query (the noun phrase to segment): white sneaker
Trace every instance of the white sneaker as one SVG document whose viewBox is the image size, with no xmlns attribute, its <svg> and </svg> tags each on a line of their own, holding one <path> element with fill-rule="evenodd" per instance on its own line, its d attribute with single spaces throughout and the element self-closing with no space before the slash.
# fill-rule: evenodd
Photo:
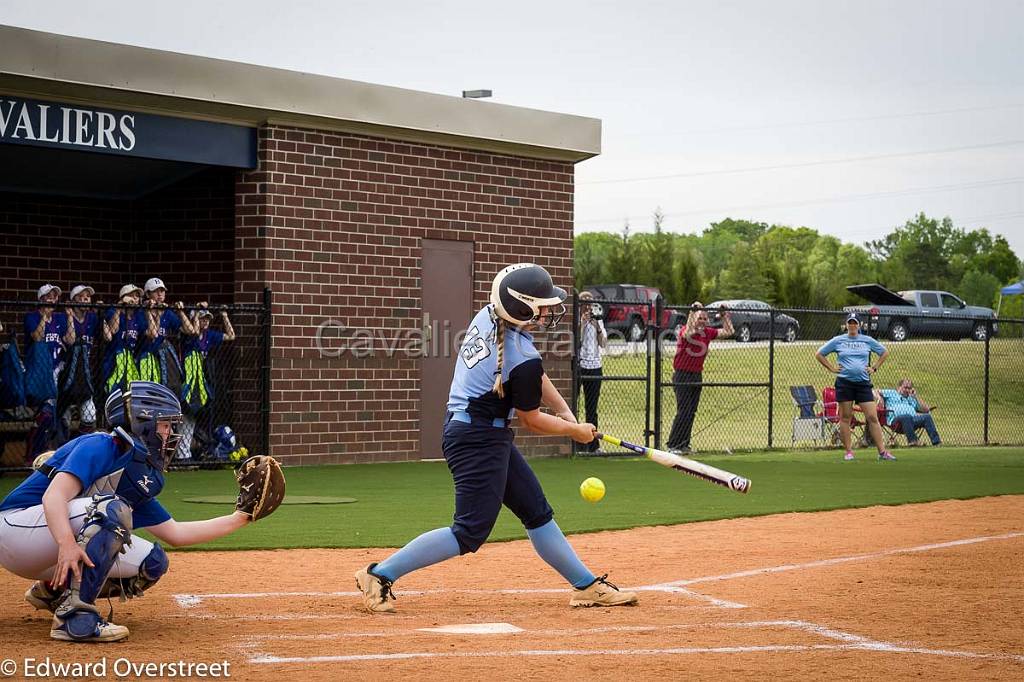
<svg viewBox="0 0 1024 682">
<path fill-rule="evenodd" d="M 26 592 L 24 597 L 27 602 L 39 610 L 47 610 L 53 613 L 59 604 L 63 593 L 54 593 L 47 587 L 43 581 L 36 581 L 32 585 Z"/>
<path fill-rule="evenodd" d="M 113 642 L 123 640 L 129 636 L 129 631 L 127 627 L 117 625 L 101 619 L 96 623 L 94 633 L 84 637 L 75 637 L 70 634 L 67 623 L 55 615 L 51 626 L 50 637 L 55 640 L 86 643 Z"/>
<path fill-rule="evenodd" d="M 604 607 L 634 605 L 638 603 L 636 592 L 622 591 L 606 580 L 607 573 L 595 579 L 591 584 L 584 588 L 574 590 L 573 595 L 569 603 L 570 607 Z"/>
<path fill-rule="evenodd" d="M 373 574 L 372 570 L 377 564 L 372 562 L 367 567 L 356 572 L 355 577 L 357 587 L 363 594 L 364 604 L 371 613 L 391 613 L 395 611 L 394 602 L 395 597 L 391 589 L 391 581 Z"/>
</svg>

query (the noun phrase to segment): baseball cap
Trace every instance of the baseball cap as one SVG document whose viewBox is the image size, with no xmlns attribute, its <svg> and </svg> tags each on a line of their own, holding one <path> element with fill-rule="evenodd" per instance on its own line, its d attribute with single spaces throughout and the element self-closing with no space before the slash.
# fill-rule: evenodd
<svg viewBox="0 0 1024 682">
<path fill-rule="evenodd" d="M 854 322 L 858 324 L 859 325 L 860 324 L 860 320 L 859 319 L 855 313 L 851 313 L 847 315 L 846 319 L 846 323 Z"/>
<path fill-rule="evenodd" d="M 137 291 L 141 295 L 143 291 L 134 285 L 126 285 L 121 288 L 121 292 L 118 296 L 118 298 L 123 298 L 129 294 L 133 293 Z"/>
<path fill-rule="evenodd" d="M 166 290 L 166 286 L 160 278 L 153 277 L 146 281 L 144 287 L 145 293 L 149 293 L 162 288 Z"/>
<path fill-rule="evenodd" d="M 198 318 L 205 317 L 213 317 L 213 313 L 209 310 L 205 308 L 203 308 L 198 311 L 197 316 Z"/>
<path fill-rule="evenodd" d="M 41 300 L 45 296 L 49 294 L 52 291 L 56 290 L 58 297 L 62 292 L 58 286 L 47 283 L 39 288 L 37 292 L 37 300 Z"/>
<path fill-rule="evenodd" d="M 95 295 L 95 290 L 91 287 L 87 285 L 76 285 L 71 291 L 70 296 L 73 300 L 78 294 L 88 291 L 91 295 Z"/>
</svg>

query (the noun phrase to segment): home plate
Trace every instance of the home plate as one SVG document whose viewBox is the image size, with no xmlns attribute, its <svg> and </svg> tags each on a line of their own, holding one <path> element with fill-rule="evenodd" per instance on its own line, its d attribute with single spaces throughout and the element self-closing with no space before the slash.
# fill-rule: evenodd
<svg viewBox="0 0 1024 682">
<path fill-rule="evenodd" d="M 435 632 L 449 634 L 477 634 L 481 635 L 494 634 L 505 634 L 522 632 L 522 628 L 506 623 L 475 623 L 471 624 L 456 624 L 433 628 L 419 628 L 418 631 Z"/>
</svg>

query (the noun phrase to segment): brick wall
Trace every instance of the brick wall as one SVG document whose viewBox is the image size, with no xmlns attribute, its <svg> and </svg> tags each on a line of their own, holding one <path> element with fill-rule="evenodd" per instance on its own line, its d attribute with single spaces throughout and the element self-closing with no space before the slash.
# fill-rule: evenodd
<svg viewBox="0 0 1024 682">
<path fill-rule="evenodd" d="M 171 299 L 192 302 L 201 300 L 225 304 L 234 302 L 234 193 L 237 172 L 226 169 L 210 169 L 192 176 L 134 202 L 132 219 L 133 269 L 136 284 L 142 286 L 149 277 L 158 276 L 166 282 Z"/>
<path fill-rule="evenodd" d="M 125 202 L 7 193 L 0 193 L 0 281 L 0 300 L 34 301 L 38 287 L 47 281 L 57 285 L 67 294 L 77 283 L 88 283 L 109 300 L 121 283 L 125 257 L 120 246 L 131 220 L 131 206 Z"/>
<path fill-rule="evenodd" d="M 171 299 L 194 300 L 202 295 L 220 303 L 232 303 L 234 272 L 234 170 L 219 169 L 204 171 L 137 201 L 0 193 L 0 300 L 34 301 L 37 288 L 46 280 L 60 286 L 66 296 L 77 283 L 93 285 L 98 297 L 107 302 L 115 301 L 120 286 L 130 280 L 141 287 L 148 277 L 159 276 L 168 284 Z"/>
<path fill-rule="evenodd" d="M 269 126 L 260 131 L 260 169 L 239 176 L 236 192 L 236 297 L 239 302 L 256 302 L 265 282 L 274 289 L 274 305 L 271 452 L 290 463 L 403 460 L 419 458 L 419 363 L 415 357 L 322 357 L 314 344 L 317 325 L 333 318 L 352 328 L 367 328 L 386 340 L 417 328 L 420 322 L 420 276 L 421 238 L 474 241 L 474 296 L 477 306 L 484 305 L 494 273 L 511 262 L 533 259 L 548 268 L 562 287 L 571 283 L 573 165 L 365 137 Z M 517 441 L 528 454 L 567 452 L 567 441 L 521 434 Z M 569 363 L 548 357 L 545 366 L 564 394 L 569 393 Z"/>
<path fill-rule="evenodd" d="M 169 286 L 171 300 L 259 303 L 265 285 L 274 289 L 273 365 L 270 451 L 291 464 L 419 459 L 419 359 L 407 355 L 323 358 L 315 347 L 315 328 L 326 319 L 336 319 L 351 328 L 366 328 L 386 340 L 419 328 L 421 239 L 474 241 L 474 296 L 477 307 L 485 304 L 493 276 L 503 265 L 524 260 L 540 262 L 567 289 L 572 280 L 573 165 L 357 136 L 268 126 L 260 130 L 260 168 L 249 173 L 210 169 L 134 202 L 0 194 L 0 297 L 31 301 L 40 282 L 50 280 L 66 289 L 81 281 L 90 283 L 104 300 L 111 301 L 126 277 L 140 285 L 150 276 L 161 276 Z M 529 454 L 567 453 L 568 441 L 520 434 L 516 442 Z M 565 396 L 569 393 L 569 362 L 548 356 L 544 366 Z M 238 407 L 250 406 L 250 399 L 240 395 Z M 238 351 L 249 342 L 240 334 Z"/>
</svg>

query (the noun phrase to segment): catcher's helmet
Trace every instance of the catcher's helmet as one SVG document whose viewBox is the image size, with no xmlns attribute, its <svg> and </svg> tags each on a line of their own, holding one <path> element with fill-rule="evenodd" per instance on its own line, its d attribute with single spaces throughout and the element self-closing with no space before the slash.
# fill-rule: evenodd
<svg viewBox="0 0 1024 682">
<path fill-rule="evenodd" d="M 540 323 L 540 308 L 559 306 L 551 312 L 551 321 L 545 326 L 550 329 L 558 324 L 566 312 L 564 301 L 566 297 L 566 291 L 553 285 L 550 274 L 543 267 L 530 263 L 521 263 L 508 266 L 499 272 L 493 280 L 490 299 L 496 313 L 501 318 L 517 326 L 529 323 Z"/>
<path fill-rule="evenodd" d="M 129 426 L 132 434 L 147 447 L 150 454 L 160 459 L 165 466 L 173 455 L 180 437 L 176 428 L 183 418 L 179 400 L 169 388 L 157 383 L 145 381 L 132 381 L 127 390 L 121 393 L 120 408 L 112 404 L 112 400 L 119 391 L 115 390 L 108 399 L 105 406 L 108 423 Z M 158 421 L 168 421 L 171 425 L 171 433 L 165 438 L 161 437 L 156 430 Z"/>
</svg>

